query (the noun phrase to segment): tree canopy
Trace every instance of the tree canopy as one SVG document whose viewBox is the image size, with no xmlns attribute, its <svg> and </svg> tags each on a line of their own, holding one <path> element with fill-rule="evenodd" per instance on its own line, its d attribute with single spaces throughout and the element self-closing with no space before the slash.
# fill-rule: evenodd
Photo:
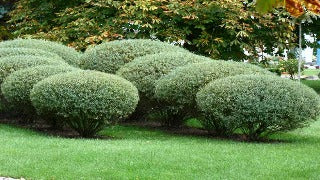
<svg viewBox="0 0 320 180">
<path fill-rule="evenodd" d="M 290 14 L 292 16 L 301 23 L 302 30 L 302 34 L 306 34 L 309 35 L 314 38 L 314 41 L 306 41 L 306 39 L 302 38 L 302 43 L 303 47 L 309 46 L 310 47 L 315 48 L 319 48 L 318 40 L 320 39 L 320 33 L 319 28 L 320 24 L 320 20 L 318 15 L 320 14 L 320 1 L 318 0 L 257 0 L 256 3 L 256 7 L 257 11 L 262 13 L 266 13 L 269 11 L 271 11 L 277 7 L 285 7 L 285 8 Z M 295 29 L 295 32 L 298 36 L 298 32 L 299 33 L 297 29 Z"/>
<path fill-rule="evenodd" d="M 289 14 L 282 9 L 273 10 L 270 14 L 262 15 L 256 12 L 254 4 L 250 1 L 226 0 L 217 1 L 205 0 L 195 1 L 173 0 L 123 0 L 119 1 L 83 0 L 18 0 L 14 10 L 10 12 L 10 27 L 16 37 L 25 37 L 42 38 L 60 41 L 79 50 L 83 50 L 92 45 L 117 39 L 152 38 L 179 44 L 196 53 L 219 59 L 229 59 L 240 60 L 248 57 L 244 48 L 252 58 L 256 57 L 261 49 L 265 52 L 274 52 L 275 47 L 280 55 L 284 49 L 290 49 L 295 41 L 294 24 L 291 23 Z"/>
<path fill-rule="evenodd" d="M 261 12 L 266 12 L 276 7 L 281 6 L 285 7 L 286 9 L 292 16 L 297 17 L 301 16 L 305 11 L 306 10 L 319 14 L 320 12 L 320 1 L 318 0 L 257 0 L 257 10 Z"/>
</svg>

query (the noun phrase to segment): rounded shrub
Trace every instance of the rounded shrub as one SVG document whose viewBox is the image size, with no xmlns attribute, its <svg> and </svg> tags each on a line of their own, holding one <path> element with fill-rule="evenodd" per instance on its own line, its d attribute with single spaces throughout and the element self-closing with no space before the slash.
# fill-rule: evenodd
<svg viewBox="0 0 320 180">
<path fill-rule="evenodd" d="M 83 137 L 88 137 L 93 136 L 96 132 L 100 130 L 107 124 L 117 121 L 130 115 L 134 110 L 139 100 L 138 91 L 130 82 L 118 76 L 95 71 L 77 71 L 51 76 L 41 81 L 35 85 L 30 94 L 31 101 L 39 114 L 53 113 L 64 120 Z"/>
<path fill-rule="evenodd" d="M 242 74 L 262 74 L 271 75 L 272 73 L 266 70 L 254 65 L 237 62 L 229 61 L 223 61 L 213 61 L 194 64 L 190 64 L 176 69 L 165 76 L 159 79 L 156 83 L 155 92 L 155 96 L 158 100 L 163 101 L 176 106 L 186 109 L 185 112 L 197 113 L 193 111 L 196 110 L 196 104 L 195 100 L 196 94 L 200 89 L 213 80 L 226 77 L 231 76 Z"/>
<path fill-rule="evenodd" d="M 154 54 L 162 52 L 179 52 L 177 51 L 189 52 L 182 48 L 168 44 L 163 42 L 144 39 L 133 39 L 131 40 L 119 40 L 103 43 L 87 50 L 86 51 L 81 58 L 80 63 L 82 68 L 87 69 L 96 70 L 109 73 L 114 73 L 121 67 L 125 64 L 132 61 L 134 58 L 142 56 L 149 54 Z"/>
<path fill-rule="evenodd" d="M 176 52 L 171 52 L 167 53 L 161 53 L 143 56 L 135 59 L 131 62 L 126 64 L 121 68 L 117 72 L 117 74 L 133 83 L 137 88 L 142 96 L 147 96 L 150 100 L 154 95 L 155 82 L 160 78 L 180 66 L 183 66 L 187 64 L 203 62 L 212 60 L 212 59 L 190 53 Z"/>
<path fill-rule="evenodd" d="M 311 119 L 315 119 L 319 114 L 320 110 L 320 98 L 312 89 L 300 83 L 274 76 L 256 75 L 239 75 L 216 80 L 210 83 L 197 93 L 196 101 L 205 118 L 202 119 L 203 126 L 210 131 L 214 131 L 221 134 L 230 134 L 236 129 L 240 129 L 250 140 L 255 140 L 275 132 L 291 130 L 305 126 Z"/>
<path fill-rule="evenodd" d="M 0 48 L 0 58 L 8 56 L 39 56 L 58 59 L 64 60 L 56 54 L 43 50 L 38 49 L 22 48 Z"/>
<path fill-rule="evenodd" d="M 0 85 L 6 77 L 11 73 L 15 71 L 30 67 L 32 67 L 40 65 L 62 65 L 69 66 L 64 61 L 59 58 L 50 57 L 36 56 L 6 56 L 8 57 L 4 57 L 0 58 Z"/>
<path fill-rule="evenodd" d="M 9 103 L 15 107 L 27 113 L 33 113 L 33 108 L 30 101 L 30 92 L 34 85 L 40 81 L 48 77 L 53 75 L 72 71 L 79 70 L 79 69 L 70 66 L 60 65 L 40 65 L 42 66 L 37 66 L 16 71 L 9 75 L 4 81 L 1 86 L 1 90 L 4 97 L 7 101 Z"/>
<path fill-rule="evenodd" d="M 13 39 L 15 40 L 10 40 L 1 42 L 0 44 L 0 48 L 27 48 L 31 49 L 42 50 L 48 52 L 53 53 L 57 55 L 67 62 L 69 64 L 78 66 L 79 64 L 80 53 L 76 51 L 76 50 L 72 48 L 59 43 L 46 40 L 38 39 Z"/>
</svg>

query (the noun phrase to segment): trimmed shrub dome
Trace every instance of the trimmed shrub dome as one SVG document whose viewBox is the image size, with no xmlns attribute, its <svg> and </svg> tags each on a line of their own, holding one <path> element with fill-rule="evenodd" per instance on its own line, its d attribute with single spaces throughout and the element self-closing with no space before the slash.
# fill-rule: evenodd
<svg viewBox="0 0 320 180">
<path fill-rule="evenodd" d="M 103 43 L 87 50 L 86 51 L 81 58 L 81 68 L 87 69 L 96 70 L 109 73 L 114 73 L 125 64 L 132 61 L 134 58 L 142 56 L 149 54 L 154 54 L 162 52 L 176 52 L 180 51 L 185 52 L 189 52 L 184 49 L 177 46 L 174 46 L 164 42 L 156 41 L 145 39 L 133 39 L 131 40 L 119 40 Z"/>
<path fill-rule="evenodd" d="M 46 40 L 38 39 L 13 39 L 15 40 L 10 40 L 1 42 L 0 44 L 0 48 L 27 48 L 31 49 L 42 50 L 48 52 L 53 53 L 57 55 L 67 62 L 69 64 L 78 66 L 79 64 L 79 60 L 81 53 L 77 52 L 76 50 L 72 48 L 59 43 Z"/>
<path fill-rule="evenodd" d="M 56 54 L 52 53 L 42 50 L 38 49 L 22 48 L 0 48 L 0 58 L 8 56 L 40 56 L 50 58 L 51 58 L 59 59 L 64 60 Z"/>
<path fill-rule="evenodd" d="M 213 60 L 202 56 L 195 55 L 191 53 L 175 52 L 170 52 L 168 53 L 161 53 L 143 56 L 135 59 L 131 62 L 125 65 L 117 71 L 117 74 L 133 83 L 138 89 L 140 93 L 149 98 L 153 98 L 156 79 L 157 80 L 171 71 L 180 66 L 184 66 L 184 65 L 192 63 L 203 62 Z"/>
<path fill-rule="evenodd" d="M 213 80 L 226 77 L 231 76 L 242 74 L 259 74 L 272 75 L 272 73 L 266 70 L 254 65 L 237 62 L 227 61 L 211 61 L 209 62 L 200 63 L 194 64 L 190 64 L 176 69 L 160 79 L 156 82 L 155 93 L 155 97 L 160 100 L 175 105 L 183 106 L 185 108 L 190 108 L 187 111 L 196 109 L 196 105 L 195 100 L 196 94 L 200 89 Z"/>
<path fill-rule="evenodd" d="M 205 118 L 202 120 L 202 124 L 210 131 L 214 131 L 223 134 L 231 134 L 235 129 L 239 129 L 251 139 L 256 139 L 274 132 L 292 130 L 306 125 L 311 119 L 315 119 L 319 114 L 320 110 L 320 98 L 311 88 L 293 81 L 273 76 L 251 75 L 241 75 L 215 80 L 210 83 L 197 93 L 197 103 Z"/>
<path fill-rule="evenodd" d="M 95 71 L 76 71 L 52 76 L 41 81 L 35 85 L 30 94 L 32 103 L 40 115 L 41 114 L 53 113 L 65 120 L 65 121 L 82 136 L 86 137 L 94 135 L 97 131 L 101 130 L 105 125 L 119 120 L 125 118 L 134 111 L 139 99 L 138 90 L 128 81 L 118 76 Z"/>
<path fill-rule="evenodd" d="M 60 65 L 40 65 L 42 66 L 37 66 L 21 70 L 14 72 L 7 77 L 4 81 L 1 86 L 1 90 L 3 95 L 8 102 L 18 108 L 23 109 L 29 112 L 34 109 L 33 108 L 30 101 L 30 92 L 34 85 L 40 81 L 48 77 L 53 75 L 72 71 L 79 70 L 79 69 L 70 66 Z"/>
<path fill-rule="evenodd" d="M 54 58 L 39 56 L 10 56 L 6 57 L 0 58 L 0 85 L 6 77 L 11 73 L 15 71 L 30 67 L 41 65 L 64 65 L 69 66 L 64 61 L 59 58 Z"/>
</svg>

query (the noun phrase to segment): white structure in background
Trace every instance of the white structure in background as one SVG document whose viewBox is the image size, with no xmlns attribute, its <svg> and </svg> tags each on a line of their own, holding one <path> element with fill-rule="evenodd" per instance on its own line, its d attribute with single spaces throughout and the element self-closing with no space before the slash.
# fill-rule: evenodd
<svg viewBox="0 0 320 180">
<path fill-rule="evenodd" d="M 302 55 L 303 61 L 307 63 L 311 63 L 315 60 L 314 58 L 314 54 L 313 56 L 314 49 L 309 47 L 308 47 L 304 49 L 303 48 Z M 304 38 L 308 41 L 312 43 L 313 41 L 314 43 L 314 38 L 309 35 L 304 35 Z M 263 53 L 263 57 L 266 58 L 272 57 L 272 55 L 265 53 Z M 287 59 L 287 54 L 288 50 L 284 50 L 284 54 L 283 52 L 284 59 Z M 262 53 L 261 52 L 257 54 L 261 57 L 259 57 L 259 60 L 261 60 Z M 244 50 L 244 54 L 246 55 L 250 55 L 245 49 Z M 275 54 L 278 50 L 279 49 L 275 48 L 274 52 Z M 261 49 L 257 48 L 257 52 L 258 51 Z"/>
<path fill-rule="evenodd" d="M 306 63 L 310 63 L 313 62 L 313 48 L 308 47 L 306 48 L 302 51 L 302 56 L 304 60 Z"/>
<path fill-rule="evenodd" d="M 313 60 L 313 50 L 314 52 L 313 48 L 308 47 L 306 48 L 302 51 L 302 56 L 303 58 L 306 63 L 310 63 L 313 62 L 314 58 Z M 308 41 L 312 43 L 314 42 L 314 38 L 313 38 L 309 35 L 305 35 L 304 38 Z"/>
</svg>

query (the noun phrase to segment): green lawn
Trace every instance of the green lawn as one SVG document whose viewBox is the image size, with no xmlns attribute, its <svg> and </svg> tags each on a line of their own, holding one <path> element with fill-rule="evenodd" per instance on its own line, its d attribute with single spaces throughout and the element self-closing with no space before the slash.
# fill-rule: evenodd
<svg viewBox="0 0 320 180">
<path fill-rule="evenodd" d="M 312 88 L 319 94 L 320 94 L 320 80 L 302 80 L 301 82 L 306 85 Z"/>
<path fill-rule="evenodd" d="M 98 140 L 68 139 L 45 136 L 34 132 L 4 125 L 0 125 L 0 176 L 23 177 L 30 179 L 149 179 L 320 179 L 320 121 L 317 121 L 310 127 L 287 133 L 275 135 L 273 138 L 285 141 L 281 143 L 249 143 L 190 136 L 172 135 L 164 132 L 129 126 L 118 126 L 106 129 L 101 133 L 115 137 L 111 140 Z"/>
<path fill-rule="evenodd" d="M 301 74 L 308 76 L 318 76 L 319 72 L 320 74 L 320 69 L 304 69 L 303 73 Z"/>
</svg>

